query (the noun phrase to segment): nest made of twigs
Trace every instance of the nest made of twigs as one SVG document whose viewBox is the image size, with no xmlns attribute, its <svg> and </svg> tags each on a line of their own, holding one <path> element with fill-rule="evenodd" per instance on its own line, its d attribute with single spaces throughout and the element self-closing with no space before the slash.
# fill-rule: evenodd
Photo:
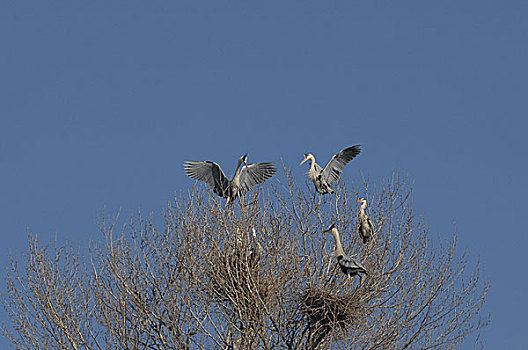
<svg viewBox="0 0 528 350">
<path fill-rule="evenodd" d="M 364 314 L 365 310 L 362 300 L 358 293 L 342 294 L 328 287 L 317 287 L 309 286 L 301 298 L 301 311 L 305 318 L 308 326 L 313 332 L 323 332 L 328 333 L 331 331 L 336 331 L 347 334 L 357 325 Z"/>
<path fill-rule="evenodd" d="M 260 299 L 266 299 L 268 294 L 269 284 L 261 273 L 261 268 L 259 265 L 260 256 L 254 256 L 252 250 L 245 250 L 237 251 L 229 249 L 214 257 L 211 266 L 214 266 L 214 270 L 210 271 L 208 275 L 210 283 L 210 293 L 216 300 L 220 300 L 226 302 L 234 302 L 248 306 L 254 304 Z"/>
</svg>

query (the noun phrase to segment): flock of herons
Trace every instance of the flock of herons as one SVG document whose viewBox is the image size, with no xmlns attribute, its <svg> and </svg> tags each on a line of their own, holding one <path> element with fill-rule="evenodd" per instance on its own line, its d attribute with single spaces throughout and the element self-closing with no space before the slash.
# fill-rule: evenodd
<svg viewBox="0 0 528 350">
<path fill-rule="evenodd" d="M 188 161 L 184 163 L 185 173 L 192 178 L 207 183 L 216 195 L 227 199 L 227 203 L 233 203 L 237 197 L 241 197 L 254 186 L 262 183 L 273 176 L 277 172 L 273 162 L 247 164 L 247 155 L 243 155 L 238 161 L 233 178 L 229 181 L 218 164 L 211 161 Z M 313 182 L 316 190 L 321 195 L 335 193 L 331 186 L 340 178 L 345 165 L 357 156 L 360 152 L 359 144 L 347 148 L 335 154 L 324 168 L 316 163 L 313 154 L 309 153 L 305 154 L 303 160 L 300 165 L 310 160 L 310 168 L 306 174 L 309 180 Z M 344 252 L 338 230 L 333 223 L 328 229 L 323 231 L 331 233 L 335 240 L 335 255 L 342 272 L 350 278 L 359 274 L 368 274 L 367 270 L 358 262 Z M 365 212 L 367 204 L 365 199 L 361 198 L 357 201 L 360 205 L 358 216 L 358 232 L 364 244 L 372 238 L 374 231 L 372 222 Z"/>
</svg>

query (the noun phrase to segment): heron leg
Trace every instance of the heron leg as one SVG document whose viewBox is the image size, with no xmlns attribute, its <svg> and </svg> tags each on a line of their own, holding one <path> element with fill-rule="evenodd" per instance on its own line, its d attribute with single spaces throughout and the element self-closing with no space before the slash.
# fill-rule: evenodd
<svg viewBox="0 0 528 350">
<path fill-rule="evenodd" d="M 338 200 L 338 196 L 336 194 L 335 197 L 335 205 L 337 216 L 339 216 Z M 332 192 L 332 194 L 335 194 L 335 192 Z"/>
<path fill-rule="evenodd" d="M 345 289 L 345 291 L 348 286 L 349 286 L 351 278 L 350 279 L 350 275 L 347 274 L 347 281 L 346 279 L 343 285 L 343 289 Z M 341 291 L 341 289 L 336 292 L 338 293 L 342 292 Z"/>
</svg>

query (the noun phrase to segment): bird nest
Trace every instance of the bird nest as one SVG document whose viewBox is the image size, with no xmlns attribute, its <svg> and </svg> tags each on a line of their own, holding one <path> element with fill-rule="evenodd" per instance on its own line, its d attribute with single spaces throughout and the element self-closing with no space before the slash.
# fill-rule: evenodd
<svg viewBox="0 0 528 350">
<path fill-rule="evenodd" d="M 365 313 L 365 306 L 358 293 L 344 294 L 338 294 L 333 290 L 327 287 L 308 287 L 301 299 L 301 310 L 306 320 L 308 329 L 310 329 L 312 334 L 317 337 L 323 337 L 334 332 L 345 334 L 349 333 L 354 326 L 358 324 L 361 318 Z"/>
<path fill-rule="evenodd" d="M 251 251 L 239 251 L 229 250 L 213 257 L 212 266 L 216 267 L 208 273 L 210 284 L 210 293 L 214 299 L 225 302 L 234 302 L 239 305 L 242 304 L 250 308 L 260 300 L 265 299 L 268 293 L 269 284 L 261 274 L 259 263 L 260 257 L 253 255 Z"/>
</svg>

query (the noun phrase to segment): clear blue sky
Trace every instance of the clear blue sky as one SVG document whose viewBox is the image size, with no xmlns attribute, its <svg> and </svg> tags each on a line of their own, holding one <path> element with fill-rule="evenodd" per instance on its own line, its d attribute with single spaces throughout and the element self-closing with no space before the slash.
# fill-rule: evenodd
<svg viewBox="0 0 528 350">
<path fill-rule="evenodd" d="M 301 182 L 306 168 L 297 166 L 305 152 L 311 151 L 323 162 L 346 145 L 361 144 L 364 152 L 344 172 L 345 181 L 360 181 L 359 170 L 376 182 L 399 169 L 415 180 L 415 211 L 426 218 L 433 236 L 449 237 L 456 222 L 460 251 L 467 251 L 474 260 L 480 257 L 482 277 L 490 279 L 491 288 L 485 310 L 492 313 L 492 324 L 482 334 L 488 349 L 528 349 L 528 304 L 526 206 L 528 79 L 528 1 L 505 1 L 125 1 L 44 2 L 4 0 L 0 4 L 0 240 L 0 265 L 5 272 L 9 252 L 23 253 L 27 246 L 27 230 L 39 234 L 41 241 L 52 241 L 54 234 L 76 246 L 98 238 L 97 219 L 103 209 L 133 211 L 139 208 L 159 214 L 173 192 L 183 192 L 194 183 L 182 173 L 183 160 L 216 160 L 230 176 L 238 156 L 248 152 L 250 162 L 284 159 Z"/>
</svg>

